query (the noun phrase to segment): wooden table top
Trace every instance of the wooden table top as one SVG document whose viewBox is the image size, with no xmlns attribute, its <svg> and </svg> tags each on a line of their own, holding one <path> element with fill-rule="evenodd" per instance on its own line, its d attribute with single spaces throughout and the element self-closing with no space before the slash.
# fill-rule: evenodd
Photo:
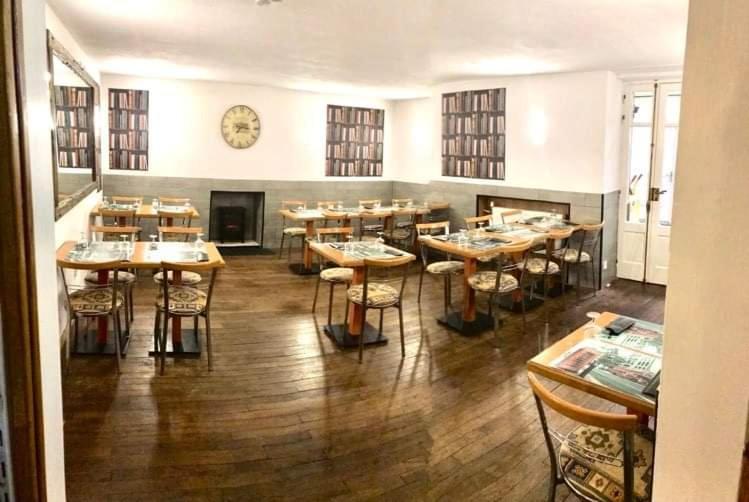
<svg viewBox="0 0 749 502">
<path fill-rule="evenodd" d="M 642 394 L 627 393 L 602 384 L 585 379 L 575 374 L 553 366 L 552 362 L 584 340 L 595 336 L 595 332 L 583 325 L 527 362 L 528 370 L 569 386 L 597 396 L 653 417 L 655 413 L 655 404 L 653 399 Z M 610 312 L 603 312 L 594 322 L 599 326 L 605 326 L 619 316 Z"/>
<path fill-rule="evenodd" d="M 150 242 L 135 242 L 131 259 L 122 262 L 124 267 L 130 268 L 147 269 L 156 269 L 160 267 L 163 260 L 170 261 L 174 261 L 174 258 L 170 259 L 170 251 L 192 249 L 193 243 L 171 242 L 160 242 L 158 251 L 149 249 Z M 213 242 L 205 242 L 204 250 L 208 255 L 208 261 L 195 263 L 201 265 L 212 265 L 217 268 L 221 268 L 225 267 L 225 261 Z M 68 258 L 68 253 L 72 250 L 76 243 L 75 241 L 66 241 L 57 249 L 56 256 L 58 265 L 63 267 L 67 264 L 73 263 Z"/>
<path fill-rule="evenodd" d="M 148 204 L 141 204 L 136 211 L 135 217 L 140 218 L 158 218 L 158 212 L 153 209 L 152 205 Z M 191 206 L 189 211 L 185 211 L 185 217 L 190 217 L 194 219 L 200 218 L 200 214 L 194 206 Z M 98 203 L 92 210 L 90 214 L 92 216 L 100 216 L 101 203 Z M 173 209 L 170 205 L 169 210 Z"/>
<path fill-rule="evenodd" d="M 310 247 L 313 251 L 327 260 L 331 261 L 342 267 L 356 268 L 363 267 L 364 263 L 363 259 L 347 255 L 343 251 L 330 246 L 329 243 L 310 242 Z M 384 248 L 400 252 L 405 256 L 409 256 L 413 262 L 417 256 L 387 245 Z"/>
<path fill-rule="evenodd" d="M 375 209 L 360 209 L 345 208 L 342 212 L 335 209 L 308 209 L 302 212 L 297 212 L 290 209 L 280 209 L 278 213 L 290 219 L 300 221 L 316 220 L 337 216 L 349 218 L 358 218 L 363 216 L 378 217 L 387 217 L 392 215 L 398 211 L 405 211 L 412 210 L 419 215 L 429 214 L 432 210 L 450 208 L 448 203 L 437 202 L 439 203 L 431 203 L 426 207 L 422 205 L 415 205 L 411 207 L 397 207 L 385 206 Z"/>
</svg>

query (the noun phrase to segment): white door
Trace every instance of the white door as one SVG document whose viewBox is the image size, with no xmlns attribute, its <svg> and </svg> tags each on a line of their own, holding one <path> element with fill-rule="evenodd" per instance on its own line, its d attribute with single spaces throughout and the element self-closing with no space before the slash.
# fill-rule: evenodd
<svg viewBox="0 0 749 502">
<path fill-rule="evenodd" d="M 625 97 L 625 161 L 627 176 L 623 196 L 619 252 L 617 271 L 619 277 L 659 284 L 666 284 L 667 278 L 671 215 L 681 92 L 679 83 L 651 83 L 630 86 Z"/>
</svg>

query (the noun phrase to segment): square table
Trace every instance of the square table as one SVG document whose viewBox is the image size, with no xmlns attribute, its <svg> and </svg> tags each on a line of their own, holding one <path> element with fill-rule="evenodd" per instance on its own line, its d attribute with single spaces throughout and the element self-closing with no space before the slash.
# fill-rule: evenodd
<svg viewBox="0 0 749 502">
<path fill-rule="evenodd" d="M 341 267 L 348 267 L 354 270 L 353 279 L 351 285 L 356 285 L 364 283 L 364 261 L 365 257 L 381 259 L 396 256 L 378 251 L 376 242 L 352 242 L 354 249 L 350 252 L 345 252 L 343 243 L 330 243 L 310 242 L 310 250 L 320 256 L 325 260 L 332 262 Z M 364 336 L 364 345 L 387 343 L 387 338 L 379 335 L 378 329 L 368 323 L 364 326 L 364 333 L 360 332 L 363 313 L 363 306 L 351 302 L 349 306 L 348 325 L 338 324 L 325 326 L 325 333 L 340 347 L 359 347 L 359 336 Z M 383 249 L 389 250 L 393 253 L 399 253 L 399 256 L 409 256 L 412 261 L 416 259 L 415 255 L 411 254 L 390 246 L 383 245 Z"/>
<path fill-rule="evenodd" d="M 158 211 L 154 209 L 152 205 L 148 204 L 141 204 L 137 207 L 130 204 L 111 204 L 105 209 L 130 210 L 136 210 L 135 217 L 137 221 L 143 218 L 158 218 Z M 196 219 L 200 218 L 200 214 L 194 206 L 184 207 L 186 206 L 180 206 L 162 205 L 159 210 L 171 212 L 185 212 L 185 218 Z M 89 214 L 91 219 L 101 215 L 102 204 L 98 203 Z M 166 226 L 173 226 L 172 218 L 167 218 Z M 119 224 L 124 225 L 124 222 L 118 222 Z"/>
<path fill-rule="evenodd" d="M 635 319 L 635 327 L 615 337 L 601 337 L 601 329 L 620 316 L 606 311 L 598 316 L 593 323 L 587 323 L 528 361 L 527 366 L 528 370 L 558 382 L 626 407 L 629 413 L 645 416 L 655 416 L 655 398 L 642 392 L 647 388 L 646 380 L 657 384 L 662 360 L 662 326 L 644 321 Z M 611 352 L 602 362 L 600 354 Z"/>
<path fill-rule="evenodd" d="M 160 268 L 162 261 L 185 262 L 195 261 L 195 249 L 193 243 L 173 242 L 157 242 L 157 249 L 151 249 L 151 243 L 141 242 L 131 243 L 129 251 L 125 251 L 120 242 L 92 242 L 89 250 L 76 251 L 76 241 L 67 241 L 58 248 L 56 255 L 58 265 L 64 268 L 66 263 L 75 261 L 104 262 L 122 258 L 122 268 L 155 270 Z M 174 355 L 199 356 L 200 352 L 199 339 L 196 332 L 189 337 L 184 337 L 180 318 L 173 318 L 172 323 L 172 343 Z M 96 344 L 84 348 L 83 353 L 98 353 L 115 354 L 114 344 L 108 342 L 108 319 L 103 317 L 98 320 Z M 206 253 L 209 263 L 223 269 L 225 263 L 215 244 L 211 242 L 205 242 L 202 251 Z M 98 270 L 99 284 L 107 284 L 109 270 Z M 173 283 L 179 284 L 181 273 L 174 271 Z M 123 344 L 123 355 L 130 337 L 128 333 Z"/>
</svg>

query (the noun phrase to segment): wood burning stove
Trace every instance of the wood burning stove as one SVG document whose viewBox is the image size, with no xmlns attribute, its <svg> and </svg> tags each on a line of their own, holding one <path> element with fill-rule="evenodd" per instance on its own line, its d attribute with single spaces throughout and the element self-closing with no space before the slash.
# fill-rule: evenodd
<svg viewBox="0 0 749 502">
<path fill-rule="evenodd" d="M 221 243 L 228 242 L 244 242 L 245 218 L 245 208 L 236 206 L 222 206 L 216 208 L 218 223 L 218 239 Z"/>
</svg>

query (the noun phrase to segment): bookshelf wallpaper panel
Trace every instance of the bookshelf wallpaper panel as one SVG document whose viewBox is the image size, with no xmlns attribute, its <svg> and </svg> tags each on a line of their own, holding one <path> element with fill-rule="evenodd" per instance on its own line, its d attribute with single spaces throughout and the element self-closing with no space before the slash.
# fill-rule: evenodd
<svg viewBox="0 0 749 502">
<path fill-rule="evenodd" d="M 148 91 L 123 89 L 109 89 L 109 141 L 110 169 L 148 171 L 148 117 L 149 95 Z"/>
<path fill-rule="evenodd" d="M 506 125 L 505 119 L 506 101 L 506 88 L 489 89 L 442 94 L 442 176 L 505 180 L 505 157 Z"/>
<path fill-rule="evenodd" d="M 93 119 L 94 99 L 92 87 L 54 86 L 55 98 L 55 112 L 56 128 L 55 133 L 57 144 L 58 166 L 66 168 L 76 168 L 89 169 L 94 166 L 95 158 L 95 140 Z"/>
<path fill-rule="evenodd" d="M 326 176 L 382 176 L 383 167 L 384 133 L 384 118 L 385 110 L 377 109 L 328 105 L 327 110 L 326 157 Z"/>
</svg>

